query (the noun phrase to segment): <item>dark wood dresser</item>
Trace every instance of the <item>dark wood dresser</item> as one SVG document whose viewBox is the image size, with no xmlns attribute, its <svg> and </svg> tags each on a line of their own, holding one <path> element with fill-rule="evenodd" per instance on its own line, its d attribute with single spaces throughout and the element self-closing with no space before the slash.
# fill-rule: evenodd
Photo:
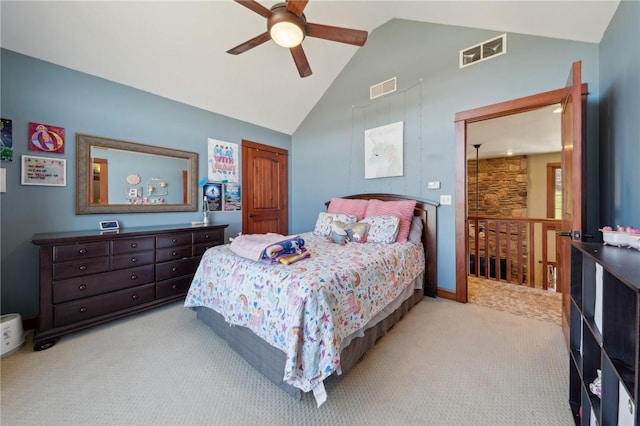
<svg viewBox="0 0 640 426">
<path fill-rule="evenodd" d="M 183 298 L 187 292 L 202 255 L 208 247 L 224 244 L 224 232 L 228 224 L 204 226 L 156 226 L 120 229 L 116 231 L 83 231 L 37 234 L 33 235 L 32 242 L 40 247 L 40 311 L 34 335 L 34 350 L 42 350 L 53 346 L 59 336 L 142 311 Z"/>
</svg>

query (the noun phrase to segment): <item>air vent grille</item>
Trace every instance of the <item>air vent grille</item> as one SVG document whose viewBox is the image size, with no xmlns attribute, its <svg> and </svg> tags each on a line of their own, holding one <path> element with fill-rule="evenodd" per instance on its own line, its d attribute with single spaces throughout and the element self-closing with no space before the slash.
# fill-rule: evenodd
<svg viewBox="0 0 640 426">
<path fill-rule="evenodd" d="M 506 34 L 502 35 L 484 42 L 462 50 L 460 52 L 460 68 L 462 68 L 506 53 L 507 43 Z"/>
<path fill-rule="evenodd" d="M 392 78 L 377 84 L 370 86 L 370 99 L 374 99 L 396 91 L 397 89 L 397 77 Z"/>
</svg>

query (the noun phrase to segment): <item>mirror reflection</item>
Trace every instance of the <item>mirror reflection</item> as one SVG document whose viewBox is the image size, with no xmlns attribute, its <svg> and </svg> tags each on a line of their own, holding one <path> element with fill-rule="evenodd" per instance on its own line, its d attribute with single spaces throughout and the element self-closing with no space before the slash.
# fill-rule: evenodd
<svg viewBox="0 0 640 426">
<path fill-rule="evenodd" d="M 76 214 L 113 212 L 114 213 L 177 211 L 197 211 L 197 170 L 198 154 L 184 151 L 86 135 L 78 134 L 76 138 L 77 162 L 77 193 Z"/>
</svg>

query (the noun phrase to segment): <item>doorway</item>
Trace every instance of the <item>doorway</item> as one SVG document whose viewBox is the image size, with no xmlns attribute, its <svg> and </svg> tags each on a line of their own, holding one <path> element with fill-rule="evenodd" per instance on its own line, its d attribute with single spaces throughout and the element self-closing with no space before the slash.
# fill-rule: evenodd
<svg viewBox="0 0 640 426">
<path fill-rule="evenodd" d="M 520 113 L 556 104 L 563 104 L 567 97 L 567 89 L 563 88 L 527 97 L 504 102 L 458 113 L 455 118 L 456 138 L 456 182 L 456 240 L 456 301 L 464 303 L 468 302 L 467 283 L 467 278 L 469 251 L 467 216 L 468 194 L 466 183 L 468 179 L 467 170 L 467 126 L 472 123 Z M 586 85 L 582 85 L 577 88 L 586 94 Z"/>
</svg>

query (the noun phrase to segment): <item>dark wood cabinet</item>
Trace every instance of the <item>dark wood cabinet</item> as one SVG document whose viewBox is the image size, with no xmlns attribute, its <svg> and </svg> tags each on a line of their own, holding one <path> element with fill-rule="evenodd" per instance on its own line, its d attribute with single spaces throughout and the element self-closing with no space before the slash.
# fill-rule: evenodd
<svg viewBox="0 0 640 426">
<path fill-rule="evenodd" d="M 638 410 L 640 355 L 640 253 L 633 249 L 621 248 L 594 243 L 577 243 L 572 244 L 572 264 L 569 343 L 570 347 L 570 390 L 569 400 L 577 425 L 603 425 L 636 426 L 640 425 Z M 598 376 L 600 370 L 600 397 L 590 388 Z"/>
<path fill-rule="evenodd" d="M 202 255 L 210 247 L 223 244 L 226 225 L 194 226 L 161 226 L 121 229 L 116 232 L 84 231 L 38 234 L 33 236 L 32 242 L 40 247 L 40 312 L 34 336 L 34 350 L 41 350 L 52 346 L 60 336 L 75 331 L 171 302 L 183 297 L 187 292 Z"/>
</svg>

